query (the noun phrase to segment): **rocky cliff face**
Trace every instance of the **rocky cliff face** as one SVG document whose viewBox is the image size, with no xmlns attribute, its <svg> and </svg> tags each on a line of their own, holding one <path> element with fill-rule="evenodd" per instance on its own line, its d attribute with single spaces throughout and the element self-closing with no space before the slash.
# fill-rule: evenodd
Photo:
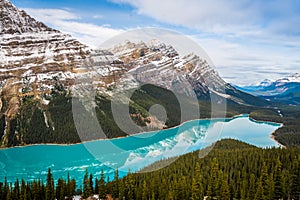
<svg viewBox="0 0 300 200">
<path fill-rule="evenodd" d="M 9 127 L 10 119 L 17 115 L 21 103 L 22 97 L 31 96 L 35 98 L 39 98 L 45 94 L 50 92 L 57 82 L 66 86 L 72 85 L 76 70 L 80 65 L 80 61 L 86 57 L 89 53 L 89 49 L 70 36 L 48 27 L 42 23 L 37 21 L 21 10 L 17 8 L 7 0 L 0 0 L 0 78 L 1 108 L 1 114 L 6 116 L 6 126 Z"/>
<path fill-rule="evenodd" d="M 16 7 L 6 0 L 0 0 L 0 14 L 1 18 L 0 23 L 0 83 L 2 90 L 2 95 L 14 97 L 30 95 L 36 95 L 48 92 L 57 80 L 61 81 L 66 85 L 71 85 L 73 80 L 76 69 L 80 64 L 78 63 L 89 54 L 88 48 L 77 41 L 70 36 L 48 27 L 42 23 L 37 21 Z"/>
<path fill-rule="evenodd" d="M 117 87 L 124 89 L 129 89 L 137 86 L 136 81 L 143 84 L 147 83 L 162 87 L 166 89 L 190 96 L 194 96 L 201 100 L 203 98 L 208 99 L 212 93 L 220 99 L 229 99 L 241 104 L 247 104 L 243 98 L 243 95 L 234 95 L 240 93 L 223 80 L 213 68 L 208 64 L 206 60 L 192 53 L 187 55 L 181 55 L 171 46 L 156 40 L 152 40 L 147 42 L 133 43 L 129 41 L 123 43 L 110 49 L 100 50 L 94 50 L 89 59 L 89 64 L 86 68 L 92 73 L 94 77 L 102 77 L 97 83 L 105 88 L 110 87 Z M 226 94 L 229 90 L 231 94 Z"/>
<path fill-rule="evenodd" d="M 30 84 L 34 82 L 38 84 L 37 88 L 41 90 L 45 90 L 43 83 L 50 81 L 55 77 L 60 77 L 64 79 L 72 78 L 72 74 L 78 66 L 80 61 L 88 55 L 88 48 L 80 43 L 69 35 L 64 34 L 56 30 L 52 29 L 30 17 L 26 12 L 20 10 L 6 0 L 0 0 L 0 14 L 1 18 L 0 25 L 0 77 L 1 85 L 3 86 L 7 80 L 15 79 L 15 85 L 22 87 L 20 84 Z"/>
<path fill-rule="evenodd" d="M 41 22 L 39 22 L 34 19 L 28 15 L 27 15 L 25 11 L 21 10 L 20 10 L 13 5 L 7 0 L 1 0 L 0 3 L 0 15 L 1 19 L 0 26 L 0 33 L 3 34 L 16 34 L 29 33 L 46 32 L 50 31 L 51 32 L 55 32 L 59 32 L 55 30 L 48 27 Z"/>
</svg>

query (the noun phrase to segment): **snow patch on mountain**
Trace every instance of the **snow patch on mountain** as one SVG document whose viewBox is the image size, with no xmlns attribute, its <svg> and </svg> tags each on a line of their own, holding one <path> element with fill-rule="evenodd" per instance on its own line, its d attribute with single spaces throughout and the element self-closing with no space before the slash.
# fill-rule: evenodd
<svg viewBox="0 0 300 200">
<path fill-rule="evenodd" d="M 279 84 L 280 83 L 300 83 L 300 73 L 294 73 L 296 74 L 292 74 L 286 77 L 279 79 L 276 81 L 275 82 Z"/>
<path fill-rule="evenodd" d="M 296 92 L 299 92 L 300 86 L 300 75 L 299 73 L 295 73 L 283 78 L 281 78 L 275 81 L 265 80 L 263 81 L 259 84 L 255 86 L 247 86 L 239 87 L 239 89 L 257 96 L 274 96 L 281 95 L 279 96 L 286 95 Z"/>
</svg>

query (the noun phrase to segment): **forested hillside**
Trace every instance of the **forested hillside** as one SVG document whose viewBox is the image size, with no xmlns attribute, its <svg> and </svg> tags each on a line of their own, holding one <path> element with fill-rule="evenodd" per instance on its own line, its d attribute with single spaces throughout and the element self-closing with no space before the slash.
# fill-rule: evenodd
<svg viewBox="0 0 300 200">
<path fill-rule="evenodd" d="M 0 115 L 0 147 L 7 147 L 40 143 L 76 143 L 98 139 L 103 139 L 103 135 L 99 134 L 99 130 L 93 130 L 94 125 L 90 121 L 86 120 L 90 114 L 84 108 L 81 101 L 64 88 L 61 84 L 57 83 L 52 91 L 50 95 L 45 95 L 45 99 L 50 102 L 46 105 L 42 104 L 39 99 L 32 96 L 24 97 L 20 105 L 20 111 L 10 122 L 9 133 L 3 134 L 7 129 L 5 121 L 5 115 Z M 177 98 L 174 93 L 169 90 L 154 85 L 146 84 L 134 92 L 131 97 L 131 101 L 129 105 L 129 113 L 131 118 L 140 128 L 139 132 L 143 132 L 159 128 L 147 126 L 151 121 L 149 110 L 153 105 L 159 104 L 165 108 L 167 116 L 165 128 L 173 127 L 180 124 L 181 120 L 181 109 Z M 96 94 L 95 99 L 96 105 L 95 110 L 97 119 L 107 138 L 114 138 L 128 135 L 124 131 L 119 128 L 114 119 L 111 106 L 111 97 L 101 94 Z M 187 120 L 191 119 L 206 118 L 211 118 L 211 104 L 210 99 L 200 99 L 197 101 L 182 95 L 182 103 L 191 105 L 195 105 L 195 110 L 197 110 L 196 105 L 198 102 L 200 113 L 192 112 Z M 226 116 L 231 117 L 238 114 L 249 113 L 255 108 L 251 106 L 245 106 L 229 101 Z M 80 125 L 84 133 L 79 136 L 75 125 L 72 107 L 75 102 L 76 107 L 82 111 L 77 117 L 82 119 L 75 122 L 82 121 Z M 224 117 L 224 108 L 221 107 L 219 116 Z M 136 132 L 130 132 L 131 135 Z"/>
<path fill-rule="evenodd" d="M 85 132 L 79 136 L 74 121 L 72 107 L 72 103 L 76 103 L 77 108 L 83 107 L 80 101 L 76 98 L 72 98 L 72 94 L 68 93 L 61 85 L 57 84 L 52 91 L 51 95 L 45 96 L 49 103 L 48 105 L 44 105 L 37 99 L 32 96 L 23 98 L 20 108 L 20 112 L 10 122 L 9 134 L 2 134 L 6 128 L 5 119 L 5 115 L 0 115 L 0 135 L 1 139 L 0 144 L 1 147 L 7 147 L 39 143 L 77 143 L 83 141 L 87 141 L 102 138 L 98 130 L 92 130 L 93 125 L 88 121 L 86 116 L 89 115 L 84 108 L 78 117 L 82 117 L 81 129 Z M 166 128 L 172 127 L 180 124 L 181 120 L 181 112 L 180 105 L 174 93 L 166 89 L 148 84 L 135 91 L 131 97 L 131 101 L 129 105 L 129 110 L 132 120 L 141 128 L 140 132 L 150 131 L 147 125 L 151 120 L 149 110 L 153 105 L 158 104 L 163 106 L 166 110 L 167 117 L 165 127 Z M 292 106 L 281 106 L 276 109 L 269 106 L 262 107 L 238 104 L 227 99 L 226 117 L 231 117 L 235 115 L 249 113 L 251 117 L 258 120 L 271 121 L 283 123 L 284 127 L 276 131 L 275 138 L 282 144 L 286 146 L 296 146 L 300 145 L 299 115 L 300 111 L 300 107 Z M 113 138 L 128 135 L 120 129 L 114 120 L 111 108 L 111 98 L 98 94 L 95 98 L 97 103 L 95 109 L 97 118 L 107 138 Z M 190 116 L 191 119 L 204 118 L 211 118 L 211 104 L 210 99 L 198 99 L 200 114 L 196 116 Z M 183 103 L 192 105 L 198 103 L 186 97 L 182 99 Z M 220 116 L 223 117 L 224 107 L 220 109 Z M 284 117 L 280 117 L 277 111 L 280 109 Z M 217 109 L 215 104 L 214 114 L 218 116 Z"/>
</svg>

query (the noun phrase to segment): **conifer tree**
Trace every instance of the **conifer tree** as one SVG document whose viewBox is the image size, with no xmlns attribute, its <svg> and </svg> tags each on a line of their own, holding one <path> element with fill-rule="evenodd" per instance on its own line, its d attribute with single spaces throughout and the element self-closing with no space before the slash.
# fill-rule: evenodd
<svg viewBox="0 0 300 200">
<path fill-rule="evenodd" d="M 21 200 L 26 200 L 27 195 L 26 191 L 27 189 L 26 188 L 26 184 L 24 179 L 22 179 L 21 184 L 20 199 Z"/>
<path fill-rule="evenodd" d="M 82 193 L 83 198 L 87 198 L 91 196 L 92 196 L 92 191 L 91 187 L 90 182 L 88 171 L 87 169 L 86 169 L 83 182 L 83 195 Z"/>
<path fill-rule="evenodd" d="M 247 195 L 250 200 L 254 199 L 256 192 L 256 179 L 254 174 L 252 173 L 251 172 L 250 177 L 248 191 L 248 195 Z"/>
<path fill-rule="evenodd" d="M 9 192 L 9 186 L 7 180 L 7 178 L 5 177 L 3 190 L 3 194 L 2 194 L 4 198 L 6 198 Z"/>
<path fill-rule="evenodd" d="M 20 189 L 19 180 L 17 179 L 14 184 L 14 186 L 12 194 L 12 199 L 17 200 L 19 198 L 20 194 Z"/>
<path fill-rule="evenodd" d="M 145 200 L 149 199 L 148 198 L 148 193 L 147 184 L 145 180 L 144 180 L 142 184 L 142 198 L 140 199 Z"/>
<path fill-rule="evenodd" d="M 99 182 L 99 198 L 102 199 L 106 199 L 106 186 L 105 177 L 103 169 L 101 171 Z"/>
<path fill-rule="evenodd" d="M 89 182 L 92 193 L 94 193 L 94 188 L 93 181 L 93 177 L 92 173 L 90 173 L 89 180 Z"/>
<path fill-rule="evenodd" d="M 125 187 L 125 178 L 121 179 L 120 178 L 119 185 L 119 199 L 121 199 L 125 198 L 125 192 L 126 194 Z"/>
<path fill-rule="evenodd" d="M 118 198 L 119 196 L 119 176 L 118 169 L 116 169 L 114 173 L 113 187 L 113 191 L 112 193 L 114 194 L 112 194 L 114 198 Z"/>
<path fill-rule="evenodd" d="M 219 166 L 217 158 L 214 157 L 212 161 L 210 169 L 210 173 L 208 187 L 207 195 L 209 198 L 213 198 L 216 197 L 219 192 L 219 185 L 218 181 L 219 171 Z"/>
<path fill-rule="evenodd" d="M 291 176 L 291 198 L 298 200 L 300 200 L 300 155 L 298 155 L 298 160 L 296 157 L 293 161 L 293 164 Z"/>
<path fill-rule="evenodd" d="M 68 172 L 67 178 L 66 193 L 67 197 L 71 197 L 72 193 L 71 195 L 71 189 L 70 185 L 71 187 L 70 182 L 71 182 L 70 173 Z"/>
<path fill-rule="evenodd" d="M 228 182 L 228 175 L 226 174 L 223 175 L 223 179 L 220 189 L 220 199 L 225 200 L 230 200 L 230 194 Z"/>
<path fill-rule="evenodd" d="M 12 195 L 11 190 L 12 186 L 10 184 L 9 189 L 9 190 L 6 197 L 6 200 L 12 200 Z"/>
<path fill-rule="evenodd" d="M 167 199 L 170 200 L 175 200 L 175 193 L 173 188 L 170 188 L 167 195 Z"/>
<path fill-rule="evenodd" d="M 128 174 L 125 181 L 125 185 L 127 196 L 127 198 L 125 199 L 132 200 L 134 199 L 134 180 L 133 176 L 130 171 L 130 168 L 128 171 Z"/>
<path fill-rule="evenodd" d="M 266 199 L 264 195 L 264 192 L 262 184 L 262 180 L 260 179 L 259 179 L 257 187 L 257 191 L 255 195 L 254 200 L 264 200 Z"/>
<path fill-rule="evenodd" d="M 71 197 L 74 195 L 75 195 L 76 189 L 76 180 L 75 179 L 71 179 L 69 185 L 68 183 L 69 187 L 69 194 L 66 196 Z"/>
<path fill-rule="evenodd" d="M 42 197 L 44 197 L 41 184 L 40 181 L 34 181 L 32 184 L 32 192 L 33 200 L 40 200 L 45 199 Z"/>
<path fill-rule="evenodd" d="M 263 162 L 263 165 L 261 171 L 261 175 L 260 179 L 262 184 L 264 200 L 265 199 L 269 196 L 269 184 L 270 186 L 269 179 L 268 170 L 267 166 L 265 162 Z"/>
<path fill-rule="evenodd" d="M 280 160 L 278 159 L 277 159 L 275 168 L 274 181 L 274 199 L 282 199 L 283 197 L 283 186 L 282 182 L 283 184 L 282 171 L 282 165 Z"/>
<path fill-rule="evenodd" d="M 46 185 L 46 200 L 51 200 L 55 199 L 54 186 L 54 180 L 52 175 L 51 172 L 50 167 L 48 170 Z"/>
<path fill-rule="evenodd" d="M 155 200 L 155 194 L 156 193 L 152 192 L 151 200 Z"/>
<path fill-rule="evenodd" d="M 99 194 L 99 181 L 97 177 L 95 179 L 95 183 L 94 192 L 95 194 Z"/>
<path fill-rule="evenodd" d="M 269 199 L 275 199 L 273 198 L 274 194 L 275 187 L 273 173 L 272 171 L 268 176 L 267 183 L 268 189 L 265 190 L 267 190 L 266 194 L 266 198 Z M 282 191 L 282 188 L 281 189 Z"/>
<path fill-rule="evenodd" d="M 204 191 L 203 187 L 201 171 L 199 162 L 197 162 L 196 165 L 194 175 L 192 180 L 191 195 L 191 200 L 202 200 L 204 195 Z"/>
</svg>

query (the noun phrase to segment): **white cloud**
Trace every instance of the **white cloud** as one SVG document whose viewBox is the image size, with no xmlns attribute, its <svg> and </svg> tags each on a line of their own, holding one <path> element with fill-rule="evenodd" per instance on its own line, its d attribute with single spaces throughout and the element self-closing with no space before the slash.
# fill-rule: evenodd
<svg viewBox="0 0 300 200">
<path fill-rule="evenodd" d="M 263 47 L 255 44 L 245 44 L 236 42 L 228 41 L 224 39 L 216 38 L 202 38 L 198 36 L 194 36 L 193 38 L 199 45 L 203 47 L 215 65 L 215 67 L 222 77 L 228 82 L 240 85 L 247 85 L 259 82 L 267 78 L 273 80 L 280 78 L 285 75 L 294 73 L 300 71 L 300 63 L 298 58 L 300 53 L 299 49 L 297 49 L 269 44 Z"/>
<path fill-rule="evenodd" d="M 188 0 L 190 1 L 182 0 L 163 0 L 165 1 L 157 0 L 113 0 L 113 2 L 122 3 L 127 3 L 137 8 L 137 13 L 149 16 L 158 20 L 161 21 L 200 30 L 206 32 L 227 32 L 236 33 L 238 29 L 241 32 L 248 32 L 255 27 L 255 23 L 258 19 L 258 15 L 254 9 L 255 5 L 248 6 L 247 1 L 243 0 L 239 1 L 232 1 L 216 0 L 212 1 L 200 0 Z"/>
<path fill-rule="evenodd" d="M 80 22 L 81 17 L 67 10 L 59 9 L 44 9 L 24 8 L 25 11 L 36 19 L 43 22 L 48 25 L 63 32 L 67 33 L 78 39 L 80 41 L 88 45 L 93 48 L 98 46 L 108 39 L 122 32 L 124 30 L 110 28 L 107 24 L 101 26 L 89 23 Z M 100 17 L 99 15 L 96 17 Z"/>
<path fill-rule="evenodd" d="M 101 15 L 94 15 L 93 18 L 96 19 L 102 19 L 104 17 Z"/>
<path fill-rule="evenodd" d="M 53 20 L 69 20 L 80 19 L 80 17 L 66 10 L 60 9 L 38 9 L 28 8 L 24 8 L 25 11 L 32 16 L 38 20 L 43 22 L 47 22 Z"/>
<path fill-rule="evenodd" d="M 222 0 L 213 0 L 209 1 L 205 0 L 163 0 L 110 0 L 113 2 L 118 3 L 129 4 L 136 8 L 137 13 L 151 17 L 160 21 L 195 29 L 205 32 L 221 34 L 228 33 L 239 36 L 240 35 L 259 35 L 263 33 L 268 33 L 269 35 L 272 31 L 280 33 L 292 32 L 293 31 L 286 28 L 292 28 L 299 33 L 299 28 L 294 26 L 300 23 L 299 4 L 297 8 L 297 2 L 288 0 L 284 1 L 277 0 L 273 1 L 249 0 L 230 1 Z"/>
</svg>

